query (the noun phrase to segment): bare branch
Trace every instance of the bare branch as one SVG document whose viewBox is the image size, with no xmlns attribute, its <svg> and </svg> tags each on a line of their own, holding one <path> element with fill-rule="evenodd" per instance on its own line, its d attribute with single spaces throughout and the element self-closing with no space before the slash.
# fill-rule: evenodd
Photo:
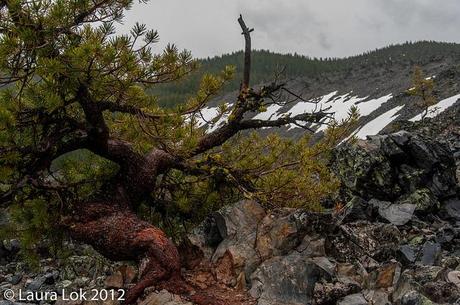
<svg viewBox="0 0 460 305">
<path fill-rule="evenodd" d="M 320 111 L 315 113 L 305 113 L 290 117 L 285 117 L 279 118 L 275 120 L 253 120 L 255 119 L 248 120 L 244 120 L 239 123 L 240 130 L 261 128 L 266 127 L 280 127 L 285 125 L 299 122 L 310 123 L 320 123 L 323 119 L 331 116 L 333 114 L 326 112 Z"/>
<path fill-rule="evenodd" d="M 254 31 L 254 29 L 249 29 L 246 25 L 243 19 L 242 14 L 238 19 L 238 21 L 241 27 L 242 31 L 242 35 L 244 35 L 245 41 L 244 67 L 244 73 L 243 80 L 241 88 L 241 91 L 245 91 L 249 89 L 250 80 L 251 58 L 251 38 L 250 33 Z"/>
</svg>

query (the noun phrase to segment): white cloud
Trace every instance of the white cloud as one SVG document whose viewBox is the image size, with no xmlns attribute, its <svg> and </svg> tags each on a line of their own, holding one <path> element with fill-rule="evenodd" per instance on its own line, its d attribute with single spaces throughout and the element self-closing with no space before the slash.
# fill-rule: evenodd
<svg viewBox="0 0 460 305">
<path fill-rule="evenodd" d="M 147 4 L 136 4 L 132 11 L 128 12 L 125 25 L 120 28 L 125 31 L 136 21 L 142 22 L 159 31 L 161 39 L 159 49 L 169 42 L 175 42 L 179 47 L 190 49 L 196 57 L 211 56 L 242 49 L 243 43 L 239 27 L 236 21 L 239 13 L 243 14 L 248 25 L 255 28 L 253 36 L 253 44 L 255 48 L 261 48 L 284 53 L 298 53 L 318 57 L 339 57 L 352 55 L 394 43 L 419 40 L 459 41 L 458 28 L 460 28 L 460 19 L 457 15 L 460 10 L 460 0 L 443 0 L 441 5 L 438 1 L 426 0 L 350 0 L 346 1 L 328 0 L 246 0 L 197 0 L 193 1 L 175 0 L 152 0 Z"/>
</svg>

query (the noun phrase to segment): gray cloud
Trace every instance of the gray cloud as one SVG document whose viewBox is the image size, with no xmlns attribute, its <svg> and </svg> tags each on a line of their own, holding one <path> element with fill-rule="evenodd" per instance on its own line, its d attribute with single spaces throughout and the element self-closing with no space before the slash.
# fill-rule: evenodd
<svg viewBox="0 0 460 305">
<path fill-rule="evenodd" d="M 393 43 L 422 40 L 460 41 L 458 30 L 460 26 L 460 0 L 349 0 L 345 1 L 329 0 L 244 0 L 198 0 L 194 1 L 174 0 L 152 0 L 146 5 L 138 4 L 127 14 L 125 24 L 119 28 L 124 32 L 136 21 L 146 23 L 149 27 L 159 30 L 161 38 L 158 51 L 168 42 L 175 42 L 179 47 L 190 49 L 196 57 L 212 56 L 241 49 L 243 44 L 236 18 L 242 12 L 248 25 L 255 28 L 253 43 L 255 48 L 264 49 L 286 53 L 298 53 L 316 57 L 342 57 L 356 54 Z"/>
</svg>

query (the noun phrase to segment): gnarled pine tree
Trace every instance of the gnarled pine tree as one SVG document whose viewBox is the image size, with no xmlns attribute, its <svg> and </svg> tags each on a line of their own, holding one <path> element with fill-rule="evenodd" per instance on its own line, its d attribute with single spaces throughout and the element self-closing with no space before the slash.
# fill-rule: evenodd
<svg viewBox="0 0 460 305">
<path fill-rule="evenodd" d="M 268 120 L 251 119 L 245 114 L 259 112 L 274 103 L 282 105 L 301 99 L 282 84 L 275 83 L 256 89 L 250 88 L 250 31 L 240 17 L 239 21 L 246 41 L 244 77 L 236 102 L 222 105 L 216 119 L 225 122 L 210 133 L 199 127 L 197 122 L 208 102 L 232 75 L 230 67 L 217 76 L 206 75 L 195 97 L 176 109 L 162 109 L 156 106 L 155 98 L 146 93 L 147 88 L 156 84 L 174 81 L 186 75 L 196 68 L 196 63 L 187 52 L 170 45 L 158 56 L 150 48 L 158 39 L 157 33 L 138 23 L 128 35 L 116 35 L 113 23 L 121 21 L 124 11 L 132 5 L 132 0 L 0 0 L 0 82 L 2 86 L 0 101 L 0 193 L 2 206 L 33 207 L 54 218 L 55 226 L 62 228 L 74 238 L 90 245 L 112 260 L 135 260 L 148 259 L 148 264 L 137 285 L 129 292 L 127 303 L 134 303 L 146 287 L 163 283 L 163 287 L 184 295 L 189 290 L 182 283 L 180 258 L 175 245 L 162 230 L 139 218 L 136 212 L 141 203 L 163 207 L 176 198 L 173 189 L 177 180 L 184 184 L 214 176 L 243 193 L 256 193 L 254 186 L 267 186 L 271 195 L 287 196 L 287 192 L 275 187 L 266 177 L 277 172 L 287 186 L 300 176 L 295 172 L 302 163 L 311 173 L 302 176 L 301 182 L 313 184 L 322 179 L 331 181 L 325 192 L 335 184 L 323 166 L 311 166 L 308 161 L 324 152 L 324 146 L 317 146 L 315 150 L 303 154 L 299 145 L 296 150 L 282 149 L 282 139 L 272 138 L 257 147 L 263 155 L 271 147 L 277 147 L 276 152 L 258 159 L 243 157 L 224 144 L 241 131 L 266 127 L 277 127 L 289 124 L 307 126 L 312 123 L 320 123 L 331 115 L 325 110 Z M 189 298 L 200 304 L 218 304 L 217 300 L 198 293 Z M 301 195 L 309 185 L 285 189 Z M 339 139 L 331 128 L 329 139 Z M 78 171 L 86 167 L 85 175 Z M 296 161 L 295 156 L 304 156 Z"/>
</svg>

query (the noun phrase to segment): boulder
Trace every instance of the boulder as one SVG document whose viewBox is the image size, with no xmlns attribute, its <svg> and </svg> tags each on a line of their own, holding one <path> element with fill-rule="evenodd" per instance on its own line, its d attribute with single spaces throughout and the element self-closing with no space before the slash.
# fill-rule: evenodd
<svg viewBox="0 0 460 305">
<path fill-rule="evenodd" d="M 408 292 L 402 296 L 400 301 L 400 305 L 434 305 L 434 303 L 430 300 L 417 291 L 413 290 Z"/>
<path fill-rule="evenodd" d="M 380 289 L 376 290 L 367 290 L 363 292 L 364 296 L 364 297 L 368 303 L 368 304 L 377 305 L 392 305 L 392 304 L 389 299 L 389 293 L 383 290 L 383 289 Z"/>
<path fill-rule="evenodd" d="M 457 303 L 460 299 L 460 288 L 456 285 L 454 283 L 441 281 L 437 281 L 433 282 L 426 283 L 423 287 L 423 291 L 426 296 L 431 300 L 437 303 L 442 303 L 453 304 Z"/>
<path fill-rule="evenodd" d="M 257 233 L 256 248 L 259 255 L 263 260 L 270 258 L 274 256 L 284 255 L 299 245 L 301 241 L 301 236 L 295 218 L 292 216 L 295 210 L 293 209 L 279 209 L 272 212 L 261 221 L 257 229 Z"/>
<path fill-rule="evenodd" d="M 45 283 L 46 281 L 46 277 L 44 276 L 39 276 L 37 277 L 26 284 L 25 288 L 32 291 L 36 291 L 40 289 Z"/>
<path fill-rule="evenodd" d="M 320 305 L 332 304 L 336 304 L 338 300 L 342 299 L 348 295 L 354 294 L 360 291 L 362 289 L 358 285 L 351 283 L 346 284 L 341 282 L 331 283 L 323 283 L 319 282 L 315 284 L 314 295 L 314 300 L 313 304 Z"/>
<path fill-rule="evenodd" d="M 454 284 L 459 288 L 460 288 L 460 271 L 452 271 L 447 274 L 447 281 Z"/>
<path fill-rule="evenodd" d="M 251 286 L 250 295 L 258 300 L 258 305 L 290 305 L 307 304 L 311 303 L 314 296 L 315 285 L 320 278 L 331 279 L 330 274 L 326 271 L 327 265 L 323 265 L 324 261 L 320 263 L 315 262 L 299 253 L 295 251 L 286 256 L 280 256 L 274 257 L 262 263 L 251 276 Z"/>
<path fill-rule="evenodd" d="M 402 204 L 415 204 L 417 211 L 425 212 L 437 209 L 440 202 L 456 196 L 456 164 L 448 145 L 423 136 L 402 131 L 394 134 L 369 137 L 368 140 L 359 140 L 355 143 L 342 145 L 334 151 L 331 167 L 342 182 L 345 194 L 349 194 L 350 199 L 354 196 L 358 196 L 365 200 L 375 199 Z"/>
<path fill-rule="evenodd" d="M 13 285 L 16 285 L 22 280 L 23 276 L 22 274 L 14 274 L 16 275 L 12 275 L 8 280 L 9 283 Z"/>
<path fill-rule="evenodd" d="M 444 218 L 450 219 L 456 221 L 460 221 L 460 200 L 456 198 L 448 200 L 443 204 L 441 212 L 443 214 Z"/>
<path fill-rule="evenodd" d="M 382 201 L 373 199 L 369 203 L 374 207 L 378 209 L 378 212 L 381 217 L 391 223 L 397 226 L 401 226 L 406 224 L 412 219 L 417 206 L 416 204 L 406 203 L 399 204 L 399 203 L 392 204 L 391 202 Z"/>
<path fill-rule="evenodd" d="M 320 235 L 321 234 L 306 234 L 299 246 L 297 247 L 297 251 L 302 252 L 302 254 L 308 257 L 317 257 L 324 256 L 326 255 L 325 246 L 325 237 Z"/>
<path fill-rule="evenodd" d="M 357 260 L 364 264 L 373 260 L 378 259 L 384 261 L 394 257 L 399 243 L 401 239 L 401 234 L 397 227 L 391 224 L 375 223 L 371 223 L 364 221 L 349 223 L 340 226 L 340 233 L 327 236 L 325 245 L 327 255 L 334 257 L 338 262 L 349 262 Z"/>
<path fill-rule="evenodd" d="M 188 242 L 202 253 L 205 259 L 217 262 L 228 250 L 235 261 L 234 266 L 244 269 L 247 264 L 250 270 L 254 270 L 259 261 L 257 254 L 253 246 L 255 244 L 257 228 L 259 224 L 266 215 L 264 209 L 257 202 L 249 200 L 243 200 L 233 205 L 225 207 L 214 213 L 209 217 L 188 236 Z"/>
<path fill-rule="evenodd" d="M 417 249 L 412 245 L 404 244 L 406 245 L 402 245 L 399 247 L 398 256 L 399 260 L 405 265 L 409 265 L 414 263 L 416 261 L 417 257 Z"/>
<path fill-rule="evenodd" d="M 423 245 L 422 250 L 421 264 L 426 265 L 430 265 L 430 266 L 435 264 L 439 258 L 441 253 L 441 246 L 440 244 L 435 242 L 428 241 Z"/>
<path fill-rule="evenodd" d="M 336 304 L 338 305 L 367 305 L 369 304 L 367 301 L 364 297 L 362 293 L 355 293 L 357 294 L 352 294 L 345 297 Z"/>
</svg>

